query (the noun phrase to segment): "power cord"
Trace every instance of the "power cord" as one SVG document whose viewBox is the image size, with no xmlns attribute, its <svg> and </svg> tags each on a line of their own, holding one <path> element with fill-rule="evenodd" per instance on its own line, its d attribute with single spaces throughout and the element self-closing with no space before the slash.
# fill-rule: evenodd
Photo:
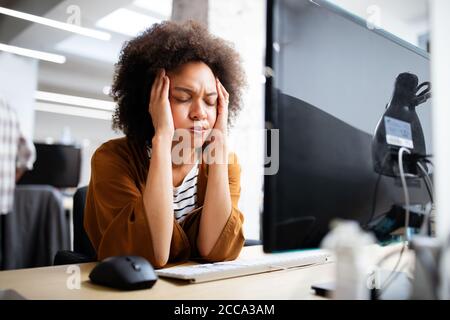
<svg viewBox="0 0 450 320">
<path fill-rule="evenodd" d="M 397 271 L 401 261 L 409 239 L 408 227 L 409 227 L 410 212 L 409 210 L 410 202 L 409 195 L 407 187 L 405 174 L 403 164 L 403 155 L 406 151 L 406 153 L 411 154 L 408 148 L 401 147 L 398 154 L 398 159 L 400 175 L 401 180 L 404 193 L 405 203 L 405 210 L 406 212 L 405 217 L 404 238 L 402 248 L 398 259 L 393 269 L 387 278 L 382 285 L 377 296 L 380 297 L 385 291 L 394 281 L 397 277 L 399 273 Z M 383 261 L 387 258 L 385 257 L 380 261 Z M 378 265 L 379 267 L 380 263 L 379 261 Z"/>
<path fill-rule="evenodd" d="M 434 203 L 434 196 L 433 184 L 429 175 L 429 173 L 420 162 L 417 162 L 416 164 L 422 172 L 423 172 L 424 176 L 423 178 L 429 194 L 431 203 Z"/>
<path fill-rule="evenodd" d="M 400 177 L 402 184 L 404 194 L 405 206 L 405 212 L 406 210 L 405 219 L 405 241 L 409 241 L 409 235 L 408 231 L 410 216 L 410 210 L 409 212 L 410 202 L 409 193 L 407 187 L 405 174 L 403 164 L 403 153 L 407 152 L 405 153 L 411 154 L 411 153 L 408 148 L 402 147 L 401 147 L 399 151 L 398 158 Z"/>
<path fill-rule="evenodd" d="M 421 235 L 430 234 L 430 230 L 429 226 L 430 216 L 434 206 L 434 191 L 433 184 L 429 175 L 429 173 L 419 161 L 416 164 L 422 172 L 424 174 L 423 177 L 431 202 L 431 207 L 430 212 L 428 212 L 425 216 L 420 233 Z"/>
<path fill-rule="evenodd" d="M 406 213 L 405 218 L 405 237 L 400 253 L 399 257 L 395 265 L 393 270 L 383 284 L 378 292 L 377 297 L 380 297 L 386 290 L 395 280 L 399 274 L 398 269 L 409 240 L 409 235 L 408 230 L 410 214 L 409 209 L 410 202 L 409 197 L 406 181 L 406 176 L 404 173 L 403 159 L 403 155 L 406 151 L 406 153 L 411 154 L 409 150 L 405 148 L 401 148 L 399 151 L 399 166 L 400 176 L 404 193 L 405 201 L 405 209 Z M 428 193 L 430 197 L 431 205 L 434 205 L 434 196 L 433 184 L 429 175 L 429 173 L 425 168 L 420 162 L 418 158 L 416 164 L 423 173 L 423 177 Z M 393 255 L 396 251 L 389 254 L 381 259 L 381 260 L 376 266 L 380 266 L 381 262 L 385 260 L 389 257 Z M 424 227 L 428 224 L 429 214 L 427 214 L 423 223 Z M 422 159 L 427 163 L 434 164 L 428 159 L 428 156 L 423 156 Z M 422 228 L 421 233 L 424 232 Z"/>
</svg>

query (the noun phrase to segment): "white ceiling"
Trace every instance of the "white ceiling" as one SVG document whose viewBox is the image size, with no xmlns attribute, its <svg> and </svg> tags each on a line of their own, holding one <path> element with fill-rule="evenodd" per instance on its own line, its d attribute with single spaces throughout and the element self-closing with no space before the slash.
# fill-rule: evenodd
<svg viewBox="0 0 450 320">
<path fill-rule="evenodd" d="M 73 21 L 73 11 L 68 11 L 71 5 L 79 8 L 81 26 L 109 32 L 112 36 L 111 40 L 105 41 L 95 39 L 51 28 L 37 24 L 30 24 L 22 31 L 15 35 L 9 44 L 32 49 L 65 55 L 67 59 L 65 64 L 55 64 L 50 62 L 40 61 L 39 68 L 38 89 L 48 91 L 100 99 L 109 99 L 103 92 L 104 87 L 111 84 L 114 66 L 124 42 L 130 39 L 130 36 L 99 28 L 95 25 L 100 19 L 121 8 L 130 9 L 137 13 L 150 16 L 148 27 L 157 20 L 165 18 L 172 0 L 148 0 L 142 1 L 134 0 L 68 0 L 61 1 L 44 15 L 40 16 L 64 22 Z M 7 31 L 11 33 L 17 33 L 14 27 Z M 33 0 L 20 1 L 29 2 L 31 7 Z M 147 9 L 142 7 L 142 3 L 147 5 Z M 22 10 L 30 14 L 34 12 L 27 12 L 26 8 Z M 161 8 L 161 3 L 167 4 Z"/>
<path fill-rule="evenodd" d="M 63 64 L 56 64 L 48 62 L 40 61 L 39 70 L 38 88 L 41 90 L 101 99 L 110 99 L 103 92 L 104 87 L 111 84 L 113 75 L 114 64 L 117 60 L 121 47 L 131 37 L 110 31 L 112 37 L 110 41 L 98 40 L 51 28 L 36 24 L 17 22 L 13 24 L 3 24 L 4 28 L 0 32 L 0 40 L 9 37 L 13 37 L 9 44 L 15 45 L 27 48 L 65 55 L 68 60 Z M 67 11 L 69 7 L 75 5 L 80 9 L 81 19 L 81 26 L 99 29 L 96 25 L 100 19 L 120 8 L 128 9 L 138 13 L 153 16 L 149 21 L 149 25 L 156 19 L 168 18 L 172 0 L 40 0 L 41 8 L 32 0 L 18 0 L 12 1 L 0 0 L 0 5 L 8 5 L 14 9 L 13 3 L 19 4 L 22 11 L 27 12 L 27 4 L 30 11 L 48 18 L 64 22 L 70 21 L 71 13 Z M 356 14 L 363 16 L 367 13 L 367 7 L 371 5 L 378 5 L 386 16 L 392 16 L 406 24 L 415 25 L 426 24 L 427 18 L 427 0 L 331 0 L 335 3 Z M 48 13 L 42 13 L 43 7 L 45 3 Z M 0 27 L 6 18 L 0 16 Z"/>
</svg>

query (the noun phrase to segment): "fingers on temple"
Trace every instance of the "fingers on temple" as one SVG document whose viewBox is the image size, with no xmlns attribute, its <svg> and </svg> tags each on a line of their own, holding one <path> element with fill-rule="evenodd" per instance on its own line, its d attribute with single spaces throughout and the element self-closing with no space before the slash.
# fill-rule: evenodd
<svg viewBox="0 0 450 320">
<path fill-rule="evenodd" d="M 219 99 L 219 100 L 223 101 L 224 99 L 224 97 L 221 84 L 219 80 L 217 79 L 216 78 L 217 88 Z"/>
<path fill-rule="evenodd" d="M 162 91 L 161 93 L 163 98 L 168 98 L 169 94 L 170 81 L 168 76 L 164 76 L 162 82 L 163 80 L 163 84 Z"/>
<path fill-rule="evenodd" d="M 225 100 L 228 101 L 229 95 L 229 94 L 225 88 L 222 84 L 221 82 L 220 84 L 222 92 L 222 94 Z"/>
<path fill-rule="evenodd" d="M 158 72 L 157 80 L 154 81 L 157 81 L 156 86 L 156 95 L 159 97 L 161 97 L 162 93 L 162 91 L 161 93 L 163 87 L 164 81 L 165 72 L 164 69 L 161 69 L 159 73 Z"/>
<path fill-rule="evenodd" d="M 158 70 L 156 73 L 155 78 L 152 85 L 150 94 L 150 98 L 155 97 L 157 95 L 158 91 L 158 85 L 160 77 L 161 70 Z"/>
</svg>

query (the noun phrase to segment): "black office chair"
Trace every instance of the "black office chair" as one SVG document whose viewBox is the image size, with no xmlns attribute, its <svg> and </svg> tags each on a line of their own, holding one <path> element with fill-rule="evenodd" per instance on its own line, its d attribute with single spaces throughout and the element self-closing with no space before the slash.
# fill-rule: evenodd
<svg viewBox="0 0 450 320">
<path fill-rule="evenodd" d="M 261 240 L 253 239 L 245 239 L 244 246 L 251 246 L 262 245 L 262 241 Z"/>
<path fill-rule="evenodd" d="M 54 265 L 77 264 L 79 263 L 92 262 L 96 261 L 96 253 L 84 229 L 83 223 L 84 219 L 84 211 L 88 186 L 78 188 L 74 195 L 73 202 L 73 220 L 74 242 L 74 251 L 70 251 L 66 250 L 57 252 L 54 259 Z"/>
<path fill-rule="evenodd" d="M 78 189 L 74 194 L 73 207 L 74 244 L 74 251 L 59 251 L 56 255 L 54 261 L 54 265 L 73 264 L 96 261 L 96 253 L 84 229 L 83 220 L 84 222 L 84 211 L 88 187 L 86 186 Z M 246 239 L 243 246 L 249 246 L 260 245 L 263 243 L 259 240 L 253 239 Z"/>
<path fill-rule="evenodd" d="M 85 231 L 83 223 L 84 219 L 84 211 L 88 187 L 86 186 L 78 189 L 74 195 L 73 204 L 73 215 L 74 237 L 74 251 L 85 255 L 89 257 L 96 257 L 96 253 Z"/>
</svg>

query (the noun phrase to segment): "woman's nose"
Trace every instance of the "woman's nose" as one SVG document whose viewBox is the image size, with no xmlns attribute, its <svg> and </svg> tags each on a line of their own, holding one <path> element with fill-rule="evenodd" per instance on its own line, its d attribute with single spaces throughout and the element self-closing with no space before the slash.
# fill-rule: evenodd
<svg viewBox="0 0 450 320">
<path fill-rule="evenodd" d="M 191 119 L 196 120 L 201 120 L 206 118 L 207 116 L 206 112 L 205 107 L 202 102 L 198 101 L 195 101 L 191 106 L 190 115 Z"/>
</svg>

